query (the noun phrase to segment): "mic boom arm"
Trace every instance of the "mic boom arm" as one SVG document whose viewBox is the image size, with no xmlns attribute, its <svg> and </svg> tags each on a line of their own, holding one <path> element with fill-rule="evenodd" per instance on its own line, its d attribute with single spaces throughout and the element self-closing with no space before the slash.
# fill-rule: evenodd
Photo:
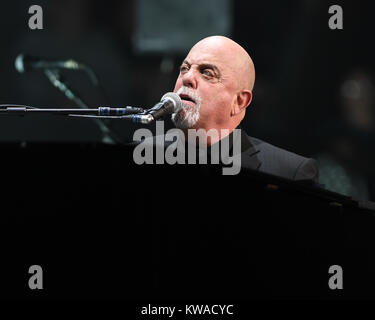
<svg viewBox="0 0 375 320">
<path fill-rule="evenodd" d="M 134 114 L 143 113 L 145 109 L 141 108 L 128 106 L 120 108 L 103 107 L 82 109 L 72 108 L 65 109 L 55 108 L 36 108 L 28 106 L 14 105 L 6 105 L 2 104 L 0 107 L 0 114 L 3 113 L 20 115 L 24 115 L 28 113 L 47 113 L 65 115 L 94 115 L 106 117 L 107 116 L 120 116 Z"/>
</svg>

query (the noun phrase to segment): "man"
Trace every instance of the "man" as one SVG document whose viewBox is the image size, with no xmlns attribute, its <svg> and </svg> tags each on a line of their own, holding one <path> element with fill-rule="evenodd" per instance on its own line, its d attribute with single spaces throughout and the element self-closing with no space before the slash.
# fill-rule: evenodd
<svg viewBox="0 0 375 320">
<path fill-rule="evenodd" d="M 233 146 L 240 138 L 241 168 L 256 170 L 294 180 L 318 180 L 318 170 L 316 160 L 308 159 L 276 147 L 262 141 L 248 136 L 240 129 L 240 135 L 233 135 L 234 131 L 238 128 L 245 115 L 246 111 L 252 100 L 252 92 L 255 80 L 255 70 L 253 62 L 249 55 L 240 45 L 228 38 L 221 36 L 212 36 L 199 41 L 190 51 L 180 67 L 180 73 L 177 79 L 174 90 L 180 97 L 182 101 L 182 107 L 172 115 L 172 120 L 177 128 L 181 129 L 187 138 L 189 129 L 209 131 L 214 129 L 219 135 L 207 136 L 207 146 L 212 146 L 229 138 Z"/>
</svg>

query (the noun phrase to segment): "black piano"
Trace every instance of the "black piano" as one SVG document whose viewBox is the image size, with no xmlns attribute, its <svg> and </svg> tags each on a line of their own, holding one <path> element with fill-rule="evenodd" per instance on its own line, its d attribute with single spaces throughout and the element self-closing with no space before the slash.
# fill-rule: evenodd
<svg viewBox="0 0 375 320">
<path fill-rule="evenodd" d="M 375 298 L 375 217 L 373 204 L 360 202 L 345 196 L 330 192 L 307 181 L 295 182 L 258 172 L 244 171 L 235 176 L 222 176 L 217 170 L 206 165 L 136 165 L 133 160 L 132 147 L 91 143 L 61 144 L 33 143 L 2 143 L 1 148 L 1 272 L 3 279 L 1 286 L 2 297 L 13 299 L 112 299 L 149 301 L 153 300 L 230 299 L 248 300 L 269 299 L 327 299 L 331 300 Z M 30 290 L 28 268 L 33 265 L 40 265 L 43 270 L 43 290 Z M 343 271 L 343 290 L 329 288 L 330 266 L 339 265 Z"/>
</svg>

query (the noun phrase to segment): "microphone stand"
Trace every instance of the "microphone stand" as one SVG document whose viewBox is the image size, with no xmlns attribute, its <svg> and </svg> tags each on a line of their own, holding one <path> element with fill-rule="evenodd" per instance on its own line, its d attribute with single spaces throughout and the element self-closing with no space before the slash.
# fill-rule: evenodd
<svg viewBox="0 0 375 320">
<path fill-rule="evenodd" d="M 61 115 L 89 117 L 103 119 L 127 119 L 126 115 L 144 114 L 144 109 L 136 107 L 127 106 L 124 108 L 117 108 L 103 107 L 83 109 L 71 108 L 66 109 L 60 108 L 37 108 L 29 106 L 19 105 L 8 105 L 0 104 L 0 114 L 5 113 L 19 115 L 23 116 L 27 113 L 41 113 L 48 114 L 48 113 Z"/>
<path fill-rule="evenodd" d="M 82 109 L 89 109 L 82 99 L 69 87 L 67 83 L 65 83 L 57 69 L 44 69 L 44 73 L 52 84 L 55 87 L 65 94 L 67 98 L 73 101 Z M 109 144 L 122 143 L 121 139 L 101 120 L 97 118 L 93 118 L 93 120 L 99 128 L 102 134 L 102 142 Z"/>
</svg>

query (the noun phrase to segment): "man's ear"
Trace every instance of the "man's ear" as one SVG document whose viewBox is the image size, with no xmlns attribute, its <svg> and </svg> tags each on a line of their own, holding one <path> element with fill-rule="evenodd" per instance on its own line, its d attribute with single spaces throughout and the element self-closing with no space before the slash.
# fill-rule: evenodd
<svg viewBox="0 0 375 320">
<path fill-rule="evenodd" d="M 232 104 L 232 108 L 231 115 L 234 116 L 241 113 L 242 112 L 249 106 L 252 100 L 252 92 L 249 90 L 243 90 L 238 93 L 237 94 L 234 99 L 234 103 Z"/>
</svg>

